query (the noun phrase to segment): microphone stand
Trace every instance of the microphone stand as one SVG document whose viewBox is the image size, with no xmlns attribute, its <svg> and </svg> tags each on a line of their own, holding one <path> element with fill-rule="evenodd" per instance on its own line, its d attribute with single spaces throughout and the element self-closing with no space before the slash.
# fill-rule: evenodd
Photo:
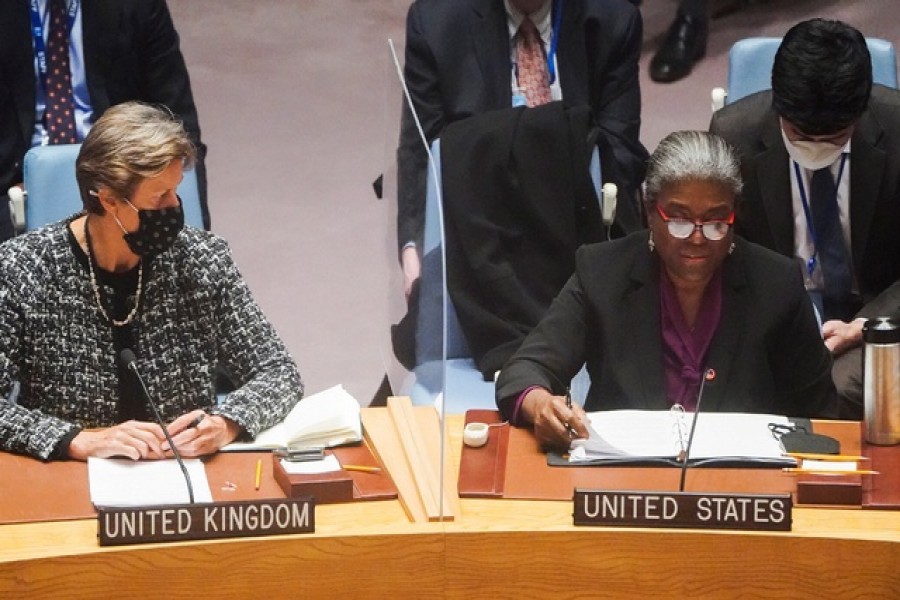
<svg viewBox="0 0 900 600">
<path fill-rule="evenodd" d="M 712 369 L 707 369 L 704 373 L 698 393 L 697 400 L 692 420 L 687 443 L 682 461 L 679 488 L 679 492 L 684 492 L 687 468 L 698 416 L 700 411 L 701 404 L 706 382 L 711 381 L 715 378 L 715 371 Z"/>
<path fill-rule="evenodd" d="M 194 493 L 191 480 L 182 458 L 167 429 L 143 379 L 137 368 L 134 352 L 129 349 L 123 349 L 120 355 L 121 359 L 125 362 L 126 368 L 133 372 L 139 382 L 145 396 L 157 422 L 161 428 L 184 477 L 187 488 L 190 505 L 195 503 Z"/>
</svg>

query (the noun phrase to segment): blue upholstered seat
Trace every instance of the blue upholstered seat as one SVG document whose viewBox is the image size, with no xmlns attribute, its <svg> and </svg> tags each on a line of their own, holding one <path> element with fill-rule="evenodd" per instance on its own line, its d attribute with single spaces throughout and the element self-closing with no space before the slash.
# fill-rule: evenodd
<svg viewBox="0 0 900 600">
<path fill-rule="evenodd" d="M 24 229 L 29 230 L 63 219 L 82 210 L 82 202 L 75 176 L 75 162 L 80 148 L 80 144 L 33 147 L 26 154 L 23 166 L 25 188 L 27 192 L 25 203 L 25 218 Z M 194 170 L 185 170 L 183 180 L 177 190 L 182 201 L 186 223 L 199 228 L 203 227 L 197 180 Z"/>
<path fill-rule="evenodd" d="M 728 86 L 725 102 L 729 104 L 754 93 L 771 88 L 771 74 L 776 52 L 781 42 L 780 38 L 755 37 L 740 40 L 733 45 L 729 53 Z M 895 49 L 891 43 L 885 40 L 872 38 L 866 40 L 872 59 L 874 82 L 888 87 L 897 88 L 898 83 L 896 57 Z"/>
</svg>

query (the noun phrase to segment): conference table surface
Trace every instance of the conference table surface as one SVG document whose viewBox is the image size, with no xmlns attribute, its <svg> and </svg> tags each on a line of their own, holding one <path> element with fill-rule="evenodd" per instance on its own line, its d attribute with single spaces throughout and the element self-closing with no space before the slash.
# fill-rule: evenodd
<svg viewBox="0 0 900 600">
<path fill-rule="evenodd" d="M 460 498 L 452 522 L 412 522 L 400 499 L 316 506 L 316 533 L 308 534 L 112 547 L 98 547 L 96 519 L 0 525 L 0 598 L 467 598 L 711 597 L 822 598 L 900 598 L 900 511 L 795 507 L 791 532 L 575 527 L 572 523 L 572 502 Z M 462 445 L 463 415 L 450 415 L 445 419 L 450 451 L 447 463 L 454 481 Z"/>
</svg>

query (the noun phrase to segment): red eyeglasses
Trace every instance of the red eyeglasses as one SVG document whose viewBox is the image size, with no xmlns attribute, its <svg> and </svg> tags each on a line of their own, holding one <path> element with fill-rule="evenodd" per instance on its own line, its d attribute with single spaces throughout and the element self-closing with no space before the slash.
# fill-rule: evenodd
<svg viewBox="0 0 900 600">
<path fill-rule="evenodd" d="M 724 220 L 696 221 L 682 218 L 672 218 L 665 214 L 658 203 L 656 209 L 660 216 L 666 224 L 669 234 L 676 239 L 684 240 L 690 238 L 693 234 L 695 230 L 699 229 L 707 240 L 712 241 L 721 241 L 727 234 L 734 221 L 734 212 L 732 211 L 729 217 Z"/>
</svg>

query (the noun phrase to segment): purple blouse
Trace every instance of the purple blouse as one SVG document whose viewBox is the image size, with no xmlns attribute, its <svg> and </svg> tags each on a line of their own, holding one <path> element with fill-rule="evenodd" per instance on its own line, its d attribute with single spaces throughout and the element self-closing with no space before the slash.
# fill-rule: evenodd
<svg viewBox="0 0 900 600">
<path fill-rule="evenodd" d="M 663 362 L 666 394 L 668 401 L 672 404 L 681 404 L 687 410 L 694 410 L 709 347 L 720 321 L 722 304 L 722 276 L 720 267 L 709 282 L 703 295 L 693 331 L 687 325 L 677 298 L 675 289 L 664 270 L 660 268 L 659 287 Z"/>
</svg>

